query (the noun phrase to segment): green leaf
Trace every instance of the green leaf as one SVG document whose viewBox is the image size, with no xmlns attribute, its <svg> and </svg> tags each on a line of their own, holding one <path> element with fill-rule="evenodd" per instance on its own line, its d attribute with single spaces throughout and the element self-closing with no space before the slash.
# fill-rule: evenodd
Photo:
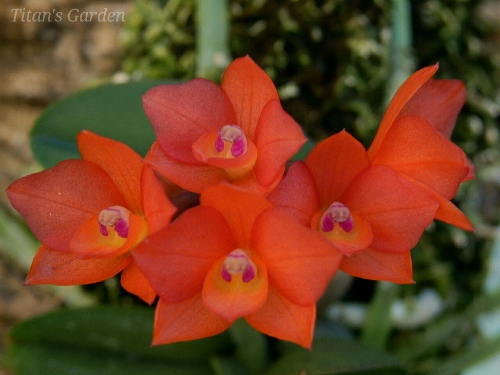
<svg viewBox="0 0 500 375">
<path fill-rule="evenodd" d="M 380 281 L 376 283 L 375 293 L 368 310 L 362 333 L 362 341 L 366 344 L 381 349 L 385 349 L 392 328 L 391 315 L 391 309 L 398 296 L 400 288 L 398 284 Z"/>
<path fill-rule="evenodd" d="M 237 358 L 233 357 L 213 357 L 210 362 L 211 367 L 214 371 L 216 375 L 246 375 L 247 371 L 242 364 Z"/>
<path fill-rule="evenodd" d="M 10 354 L 15 363 L 14 368 L 15 373 L 21 375 L 129 375 L 160 375 L 165 374 L 188 375 L 212 375 L 213 373 L 207 365 L 201 363 L 187 364 L 172 364 L 160 361 L 130 356 L 105 353 L 94 350 L 80 352 L 74 349 L 56 345 L 41 346 L 37 345 L 26 345 L 11 349 Z"/>
<path fill-rule="evenodd" d="M 37 120 L 31 133 L 31 147 L 35 157 L 44 167 L 49 168 L 63 160 L 71 158 L 79 158 L 76 142 L 76 136 L 81 130 L 86 129 L 96 133 L 125 143 L 144 156 L 156 138 L 152 127 L 143 111 L 141 97 L 150 88 L 157 85 L 174 82 L 155 80 L 147 81 L 131 82 L 123 84 L 107 84 L 78 92 L 56 102 L 47 108 Z"/>
<path fill-rule="evenodd" d="M 311 351 L 302 348 L 296 347 L 285 353 L 281 359 L 273 365 L 265 375 L 343 375 L 402 375 L 406 374 L 403 365 L 396 359 L 385 352 L 362 344 L 358 342 L 344 339 L 323 338 L 319 338 L 313 341 L 313 346 Z"/>
<path fill-rule="evenodd" d="M 426 373 L 430 375 L 449 375 L 460 374 L 466 370 L 471 368 L 475 365 L 484 364 L 489 358 L 490 360 L 499 354 L 500 350 L 500 337 L 496 337 L 495 339 L 489 340 L 476 344 L 473 348 L 464 350 L 453 356 L 447 358 L 442 361 L 433 369 Z M 477 373 L 487 374 L 484 372 L 477 371 Z M 495 372 L 497 374 L 498 367 Z"/>
<path fill-rule="evenodd" d="M 229 332 L 236 345 L 236 357 L 242 364 L 249 374 L 254 375 L 260 375 L 267 366 L 269 361 L 268 354 L 268 348 L 266 336 L 253 328 L 243 319 L 239 319 L 229 328 Z"/>
<path fill-rule="evenodd" d="M 89 375 L 137 375 L 151 375 L 172 373 L 184 375 L 196 375 L 213 374 L 209 364 L 210 358 L 228 350 L 231 344 L 228 334 L 224 334 L 205 339 L 160 346 L 151 347 L 153 323 L 153 308 L 92 307 L 83 309 L 67 309 L 36 317 L 16 325 L 11 331 L 8 340 L 8 353 L 11 366 L 17 375 L 64 375 L 68 374 Z"/>
</svg>

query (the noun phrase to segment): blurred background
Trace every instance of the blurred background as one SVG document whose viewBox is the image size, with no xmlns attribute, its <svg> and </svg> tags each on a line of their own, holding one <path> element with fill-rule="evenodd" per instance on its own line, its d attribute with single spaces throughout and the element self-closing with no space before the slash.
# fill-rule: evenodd
<svg viewBox="0 0 500 375">
<path fill-rule="evenodd" d="M 452 138 L 476 165 L 476 181 L 465 183 L 454 201 L 468 216 L 476 227 L 475 233 L 467 233 L 439 222 L 432 224 L 413 253 L 415 285 L 395 286 L 348 278 L 338 279 L 331 297 L 321 303 L 321 316 L 355 336 L 360 334 L 366 314 L 376 313 L 375 307 L 385 297 L 393 308 L 383 336 L 376 339 L 364 337 L 364 341 L 392 352 L 408 363 L 415 373 L 488 373 L 476 366 L 492 366 L 500 347 L 494 315 L 500 307 L 500 248 L 498 227 L 500 215 L 500 155 L 498 118 L 500 114 L 500 0 L 343 1 L 339 0 L 219 0 L 220 8 L 202 7 L 203 1 L 187 0 L 150 1 L 2 0 L 0 6 L 0 356 L 5 347 L 4 337 L 15 322 L 61 306 L 85 305 L 89 294 L 105 303 L 136 303 L 129 296 L 117 295 L 113 281 L 80 289 L 68 288 L 22 287 L 23 282 L 37 244 L 7 200 L 4 190 L 13 180 L 39 169 L 30 151 L 28 135 L 36 119 L 49 104 L 76 91 L 103 83 L 152 78 L 188 79 L 201 75 L 217 81 L 230 59 L 248 54 L 270 75 L 278 88 L 284 108 L 300 123 L 311 140 L 320 140 L 345 128 L 368 146 L 395 88 L 416 69 L 439 62 L 440 66 L 435 78 L 461 79 L 467 86 L 467 101 L 460 115 Z M 97 19 L 67 17 L 75 9 L 74 16 L 90 12 L 124 13 L 123 21 L 101 22 Z M 208 46 L 210 39 L 225 41 L 205 64 L 202 45 Z M 222 11 L 225 21 L 202 33 L 198 25 L 208 18 L 218 19 Z M 34 20 L 35 11 L 53 14 L 53 19 Z M 436 372 L 443 359 L 450 359 L 451 368 Z"/>
</svg>

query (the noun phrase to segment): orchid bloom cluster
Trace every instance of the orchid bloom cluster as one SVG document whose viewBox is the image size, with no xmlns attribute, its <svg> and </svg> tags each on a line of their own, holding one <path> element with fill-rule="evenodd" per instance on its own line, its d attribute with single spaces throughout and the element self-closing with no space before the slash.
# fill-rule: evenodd
<svg viewBox="0 0 500 375">
<path fill-rule="evenodd" d="M 76 138 L 82 159 L 63 161 L 50 169 L 18 179 L 7 188 L 8 197 L 42 243 L 34 259 L 26 283 L 66 285 L 94 283 L 120 274 L 123 288 L 151 305 L 159 297 L 156 308 L 153 344 L 163 344 L 212 336 L 226 330 L 239 317 L 256 329 L 268 335 L 310 348 L 317 314 L 315 304 L 338 269 L 357 277 L 401 283 L 413 283 L 410 251 L 434 218 L 467 230 L 473 229 L 467 217 L 451 202 L 461 182 L 473 178 L 473 169 L 463 151 L 449 140 L 466 93 L 461 81 L 431 79 L 438 68 L 437 64 L 414 73 L 396 93 L 368 150 L 344 130 L 317 144 L 304 161 L 289 162 L 306 140 L 299 125 L 283 110 L 276 89 L 270 78 L 248 56 L 233 61 L 224 73 L 221 86 L 203 78 L 184 83 L 154 87 L 143 96 L 144 111 L 153 125 L 157 139 L 144 159 L 122 143 L 83 130 Z"/>
</svg>

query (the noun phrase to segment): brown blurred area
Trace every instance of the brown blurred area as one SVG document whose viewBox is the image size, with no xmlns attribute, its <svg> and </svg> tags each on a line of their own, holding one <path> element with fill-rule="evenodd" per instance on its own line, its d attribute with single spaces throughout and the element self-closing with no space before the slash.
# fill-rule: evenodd
<svg viewBox="0 0 500 375">
<path fill-rule="evenodd" d="M 14 180 L 37 169 L 29 147 L 28 134 L 38 116 L 52 102 L 78 90 L 109 79 L 119 69 L 123 51 L 118 44 L 118 36 L 123 22 L 100 22 L 96 17 L 79 19 L 84 12 L 123 12 L 126 16 L 133 7 L 133 1 L 115 0 L 104 1 L 96 0 L 87 1 L 65 0 L 1 0 L 0 6 L 0 208 L 9 214 L 17 215 L 11 207 L 5 193 L 5 188 Z M 0 358 L 4 352 L 6 333 L 15 322 L 55 308 L 62 302 L 46 288 L 22 286 L 27 270 L 6 254 L 1 247 L 7 245 L 0 242 Z M 0 375 L 10 375 L 3 367 L 0 360 Z"/>
</svg>

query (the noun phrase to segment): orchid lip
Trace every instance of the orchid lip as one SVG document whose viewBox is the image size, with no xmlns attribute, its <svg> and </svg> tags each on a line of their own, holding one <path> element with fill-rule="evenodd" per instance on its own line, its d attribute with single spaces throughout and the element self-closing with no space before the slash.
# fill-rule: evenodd
<svg viewBox="0 0 500 375">
<path fill-rule="evenodd" d="M 354 221 L 348 207 L 343 204 L 339 202 L 333 202 L 325 212 L 322 217 L 320 222 L 321 226 L 321 230 L 324 232 L 330 232 L 334 230 L 335 223 L 338 223 L 341 228 L 346 232 L 350 232 L 354 226 Z"/>
<path fill-rule="evenodd" d="M 100 233 L 104 236 L 108 236 L 109 234 L 108 227 L 113 227 L 119 237 L 125 238 L 129 237 L 128 236 L 129 219 L 130 211 L 125 208 L 121 206 L 111 206 L 101 211 L 98 218 L 99 228 Z"/>
<path fill-rule="evenodd" d="M 225 125 L 219 130 L 217 138 L 215 142 L 215 148 L 219 153 L 223 151 L 226 146 L 226 142 L 231 143 L 231 156 L 236 157 L 243 155 L 247 150 L 247 141 L 243 129 L 236 125 Z"/>
<path fill-rule="evenodd" d="M 232 275 L 242 275 L 242 281 L 245 283 L 249 282 L 255 278 L 256 274 L 256 267 L 247 254 L 244 250 L 240 249 L 236 249 L 229 254 L 224 261 L 222 265 L 221 273 L 221 277 L 227 282 L 232 282 Z"/>
</svg>

